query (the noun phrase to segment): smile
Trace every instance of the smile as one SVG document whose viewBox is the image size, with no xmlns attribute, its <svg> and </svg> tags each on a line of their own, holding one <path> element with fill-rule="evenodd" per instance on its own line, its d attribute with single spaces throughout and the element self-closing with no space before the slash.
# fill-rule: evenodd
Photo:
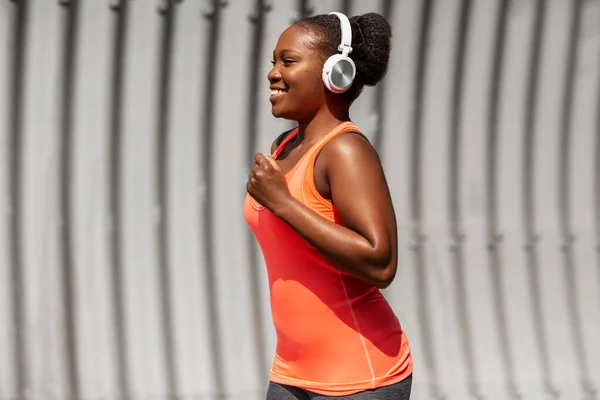
<svg viewBox="0 0 600 400">
<path fill-rule="evenodd" d="M 283 95 L 287 91 L 276 89 L 275 90 L 271 90 L 270 98 L 277 97 Z"/>
</svg>

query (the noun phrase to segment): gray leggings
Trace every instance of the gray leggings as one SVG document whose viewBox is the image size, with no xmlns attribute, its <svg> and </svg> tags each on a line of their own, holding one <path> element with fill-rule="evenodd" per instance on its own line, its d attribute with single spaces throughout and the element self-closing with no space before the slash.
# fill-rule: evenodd
<svg viewBox="0 0 600 400">
<path fill-rule="evenodd" d="M 412 383 L 412 374 L 405 379 L 394 384 L 345 396 L 327 396 L 315 393 L 291 386 L 270 382 L 265 400 L 322 400 L 326 399 L 349 400 L 409 400 Z"/>
</svg>

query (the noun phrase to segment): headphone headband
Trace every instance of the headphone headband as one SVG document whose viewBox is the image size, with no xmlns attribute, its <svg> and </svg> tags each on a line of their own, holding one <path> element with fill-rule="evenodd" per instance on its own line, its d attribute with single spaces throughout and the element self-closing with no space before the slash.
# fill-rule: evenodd
<svg viewBox="0 0 600 400">
<path fill-rule="evenodd" d="M 350 22 L 347 16 L 338 12 L 331 12 L 330 14 L 334 15 L 339 19 L 341 27 L 341 42 L 337 48 L 341 53 L 335 54 L 329 57 L 325 62 L 323 66 L 322 79 L 325 86 L 328 90 L 334 93 L 342 93 L 348 90 L 352 84 L 356 74 L 356 67 L 352 59 L 348 56 L 352 51 L 351 43 L 352 41 L 352 31 Z"/>
<path fill-rule="evenodd" d="M 347 16 L 342 13 L 336 12 L 332 12 L 328 15 L 334 15 L 340 20 L 341 28 L 341 42 L 339 46 L 338 45 L 338 49 L 342 54 L 344 56 L 348 56 L 352 51 L 351 43 L 352 41 L 352 32 L 350 22 Z"/>
</svg>

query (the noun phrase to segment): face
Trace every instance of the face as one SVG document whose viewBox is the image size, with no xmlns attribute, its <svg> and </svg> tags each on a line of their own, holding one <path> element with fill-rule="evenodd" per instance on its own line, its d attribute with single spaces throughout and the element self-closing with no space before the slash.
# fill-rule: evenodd
<svg viewBox="0 0 600 400">
<path fill-rule="evenodd" d="M 271 91 L 270 100 L 272 104 L 272 113 L 275 117 L 299 121 L 310 120 L 325 103 L 325 92 L 321 77 L 323 61 L 318 51 L 311 49 L 307 46 L 315 37 L 311 32 L 296 25 L 292 25 L 283 32 L 280 37 L 273 54 L 273 67 L 268 75 Z"/>
</svg>

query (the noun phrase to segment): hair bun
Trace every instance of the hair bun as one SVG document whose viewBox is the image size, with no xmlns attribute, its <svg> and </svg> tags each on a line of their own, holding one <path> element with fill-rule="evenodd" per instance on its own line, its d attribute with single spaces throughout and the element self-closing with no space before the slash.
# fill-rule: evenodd
<svg viewBox="0 0 600 400">
<path fill-rule="evenodd" d="M 374 86 L 384 77 L 387 72 L 391 47 L 391 28 L 388 22 L 382 15 L 375 13 L 367 13 L 357 16 L 350 17 L 350 21 L 353 26 L 352 43 L 353 50 L 350 56 L 355 63 L 357 70 L 357 78 L 363 81 L 366 86 Z"/>
</svg>

